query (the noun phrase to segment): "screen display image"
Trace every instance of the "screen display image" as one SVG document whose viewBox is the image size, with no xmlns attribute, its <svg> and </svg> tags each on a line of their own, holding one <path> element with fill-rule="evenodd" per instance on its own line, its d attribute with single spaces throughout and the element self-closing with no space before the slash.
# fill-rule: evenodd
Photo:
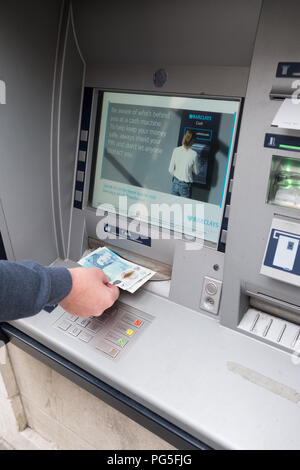
<svg viewBox="0 0 300 470">
<path fill-rule="evenodd" d="M 94 164 L 94 178 L 91 205 L 96 208 L 100 205 L 107 204 L 118 208 L 118 197 L 127 196 L 128 204 L 141 203 L 151 209 L 151 204 L 176 204 L 183 207 L 189 204 L 196 211 L 184 217 L 197 219 L 198 233 L 190 233 L 217 244 L 220 231 L 240 105 L 240 101 L 236 100 L 178 97 L 109 92 L 100 92 L 96 136 L 96 160 Z M 162 217 L 156 220 L 151 216 L 151 224 L 177 231 L 189 231 Z"/>
</svg>

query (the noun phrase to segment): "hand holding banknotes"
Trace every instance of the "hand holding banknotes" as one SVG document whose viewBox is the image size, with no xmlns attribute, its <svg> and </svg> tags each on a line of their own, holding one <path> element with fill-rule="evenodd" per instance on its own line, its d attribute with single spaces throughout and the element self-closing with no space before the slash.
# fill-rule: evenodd
<svg viewBox="0 0 300 470">
<path fill-rule="evenodd" d="M 60 304 L 63 309 L 72 314 L 80 317 L 99 316 L 102 314 L 104 310 L 112 306 L 119 296 L 119 288 L 109 283 L 109 279 L 103 271 L 99 268 L 75 268 L 69 270 L 72 277 L 73 286 L 70 293 Z"/>
<path fill-rule="evenodd" d="M 115 286 L 117 286 L 121 289 L 133 294 L 156 274 L 155 271 L 129 261 L 117 255 L 117 254 L 106 247 L 101 247 L 90 253 L 79 260 L 79 264 L 87 268 L 90 267 L 92 268 L 97 267 L 102 269 L 104 273 L 108 276 L 109 282 Z"/>
</svg>

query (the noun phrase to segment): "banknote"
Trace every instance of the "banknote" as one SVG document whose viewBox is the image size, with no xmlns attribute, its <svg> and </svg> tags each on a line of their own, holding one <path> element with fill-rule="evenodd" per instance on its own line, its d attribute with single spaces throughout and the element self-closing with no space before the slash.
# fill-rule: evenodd
<svg viewBox="0 0 300 470">
<path fill-rule="evenodd" d="M 143 285 L 154 276 L 153 271 L 150 272 L 152 273 L 150 273 L 140 280 L 138 281 L 129 288 L 128 289 L 127 288 L 128 292 L 133 293 L 135 292 Z"/>
<path fill-rule="evenodd" d="M 110 283 L 115 285 L 124 290 L 133 293 L 154 276 L 155 272 L 149 269 L 126 260 L 115 253 L 106 247 L 101 247 L 79 260 L 79 265 L 86 267 L 96 267 L 101 268 L 108 277 Z"/>
</svg>

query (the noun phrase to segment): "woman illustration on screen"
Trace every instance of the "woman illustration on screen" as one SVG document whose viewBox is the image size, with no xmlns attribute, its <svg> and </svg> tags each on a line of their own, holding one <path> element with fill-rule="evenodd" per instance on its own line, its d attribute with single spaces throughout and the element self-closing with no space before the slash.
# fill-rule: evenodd
<svg viewBox="0 0 300 470">
<path fill-rule="evenodd" d="M 198 155 L 196 151 L 192 150 L 192 146 L 196 141 L 196 133 L 190 130 L 187 130 L 182 141 L 182 145 L 174 149 L 169 167 L 169 173 L 173 176 L 172 181 L 171 194 L 188 198 L 191 198 L 191 193 L 193 178 L 193 173 L 197 175 L 200 173 L 200 164 L 198 160 Z"/>
</svg>

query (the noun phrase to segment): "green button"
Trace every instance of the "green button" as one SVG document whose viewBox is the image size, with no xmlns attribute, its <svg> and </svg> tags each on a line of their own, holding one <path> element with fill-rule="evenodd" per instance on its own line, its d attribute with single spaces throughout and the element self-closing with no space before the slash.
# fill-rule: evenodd
<svg viewBox="0 0 300 470">
<path fill-rule="evenodd" d="M 125 340 L 123 339 L 119 339 L 118 342 L 119 345 L 123 346 L 125 344 Z"/>
</svg>

